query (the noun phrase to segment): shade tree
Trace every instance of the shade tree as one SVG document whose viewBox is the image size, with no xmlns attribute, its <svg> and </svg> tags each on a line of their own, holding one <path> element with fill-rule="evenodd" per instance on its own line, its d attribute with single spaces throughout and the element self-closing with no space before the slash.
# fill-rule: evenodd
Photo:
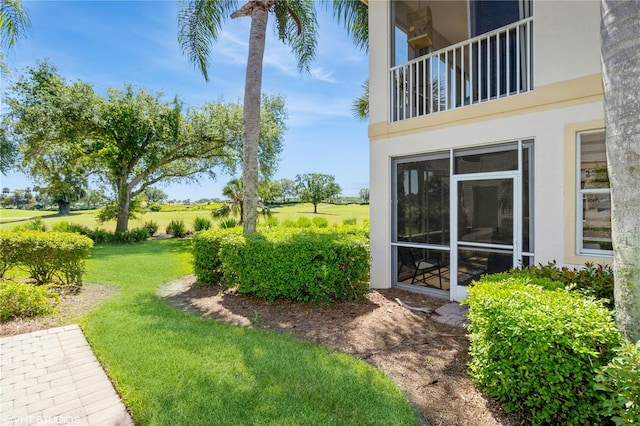
<svg viewBox="0 0 640 426">
<path fill-rule="evenodd" d="M 314 213 L 317 213 L 317 205 L 322 202 L 337 196 L 341 193 L 341 188 L 335 181 L 335 177 L 332 175 L 316 173 L 307 174 L 297 175 L 295 180 L 297 188 L 297 194 L 302 202 L 311 202 L 314 206 Z"/>
<path fill-rule="evenodd" d="M 22 169 L 48 191 L 59 190 L 67 194 L 66 203 L 74 193 L 65 184 L 84 189 L 90 175 L 111 192 L 113 204 L 104 210 L 116 219 L 116 231 L 126 231 L 133 201 L 147 188 L 160 183 L 194 181 L 206 174 L 214 178 L 219 171 L 234 174 L 241 160 L 243 141 L 242 132 L 243 106 L 236 102 L 215 101 L 196 108 L 187 109 L 178 96 L 166 101 L 161 94 L 151 94 L 142 89 L 127 85 L 120 89 L 109 88 L 106 97 L 96 95 L 90 85 L 82 82 L 68 83 L 49 65 L 42 63 L 38 69 L 30 69 L 20 81 L 12 87 L 8 101 L 10 116 L 8 127 L 22 158 Z M 262 119 L 259 130 L 259 149 L 261 173 L 269 177 L 276 168 L 282 148 L 282 135 L 285 129 L 286 113 L 282 97 L 264 95 L 261 108 Z"/>
</svg>

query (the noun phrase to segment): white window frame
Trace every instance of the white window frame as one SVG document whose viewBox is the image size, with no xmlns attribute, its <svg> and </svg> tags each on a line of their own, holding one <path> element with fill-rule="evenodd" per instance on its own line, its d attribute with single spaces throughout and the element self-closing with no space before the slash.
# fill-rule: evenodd
<svg viewBox="0 0 640 426">
<path fill-rule="evenodd" d="M 610 188 L 581 188 L 582 156 L 582 136 L 600 133 L 605 133 L 605 128 L 595 130 L 581 131 L 576 133 L 576 174 L 575 178 L 576 190 L 576 222 L 575 226 L 576 238 L 576 255 L 587 256 L 606 257 L 610 258 L 614 255 L 612 250 L 592 249 L 584 247 L 583 223 L 584 219 L 583 214 L 583 201 L 585 195 L 589 195 L 606 194 L 610 196 Z"/>
</svg>

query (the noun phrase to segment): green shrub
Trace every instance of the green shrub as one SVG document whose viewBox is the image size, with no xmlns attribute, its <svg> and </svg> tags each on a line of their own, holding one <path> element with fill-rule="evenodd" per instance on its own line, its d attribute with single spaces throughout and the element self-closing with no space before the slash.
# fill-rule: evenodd
<svg viewBox="0 0 640 426">
<path fill-rule="evenodd" d="M 29 317 L 48 314 L 55 312 L 55 306 L 59 301 L 59 297 L 57 293 L 51 291 L 45 287 L 38 287 L 25 283 L 8 280 L 0 281 L 0 321 L 6 321 L 10 319 L 17 318 Z"/>
<path fill-rule="evenodd" d="M 194 220 L 193 227 L 195 232 L 211 229 L 212 223 L 208 218 L 200 217 L 196 217 Z"/>
<path fill-rule="evenodd" d="M 18 264 L 19 260 L 18 256 L 19 252 L 18 245 L 20 240 L 15 235 L 15 231 L 13 232 L 0 232 L 0 278 L 4 277 L 6 271 Z"/>
<path fill-rule="evenodd" d="M 239 223 L 236 219 L 232 218 L 222 218 L 219 223 L 219 228 L 222 229 L 231 229 L 236 228 L 239 224 Z"/>
<path fill-rule="evenodd" d="M 604 402 L 604 414 L 610 417 L 616 425 L 640 425 L 640 341 L 634 344 L 626 343 L 617 350 L 617 356 L 601 369 L 596 377 L 596 389 L 605 392 L 606 398 Z"/>
<path fill-rule="evenodd" d="M 230 236 L 221 240 L 220 244 L 219 257 L 226 282 L 230 286 L 237 286 L 239 292 L 252 294 L 271 300 L 282 298 L 304 301 L 312 301 L 325 300 L 329 301 L 344 300 L 363 297 L 368 290 L 369 258 L 368 241 L 364 238 L 352 235 L 338 230 L 312 232 L 280 228 L 259 234 Z"/>
<path fill-rule="evenodd" d="M 304 216 L 301 216 L 297 218 L 296 223 L 296 227 L 301 228 L 308 228 L 312 227 L 313 223 L 312 223 L 311 219 L 308 218 Z"/>
<path fill-rule="evenodd" d="M 142 228 L 134 228 L 130 230 L 124 231 L 117 231 L 109 236 L 107 242 L 112 243 L 132 243 L 144 241 L 148 239 L 151 235 L 148 228 L 144 227 Z"/>
<path fill-rule="evenodd" d="M 52 226 L 52 230 L 56 232 L 65 232 L 76 233 L 87 236 L 91 237 L 92 231 L 91 229 L 85 226 L 78 224 L 71 223 L 63 221 L 57 223 Z"/>
<path fill-rule="evenodd" d="M 291 219 L 287 219 L 281 223 L 282 227 L 289 228 L 296 228 L 298 227 L 297 222 Z"/>
<path fill-rule="evenodd" d="M 101 244 L 111 242 L 114 238 L 114 233 L 99 228 L 95 228 L 97 229 L 92 230 L 88 236 L 97 244 Z"/>
<path fill-rule="evenodd" d="M 312 220 L 313 225 L 319 228 L 324 228 L 328 227 L 328 223 L 329 224 L 327 219 L 323 217 L 313 217 Z"/>
<path fill-rule="evenodd" d="M 356 225 L 357 223 L 357 219 L 355 218 L 346 218 L 344 219 L 343 220 L 343 225 Z"/>
<path fill-rule="evenodd" d="M 279 225 L 279 221 L 277 217 L 271 216 L 270 216 L 264 219 L 264 226 L 268 228 L 271 228 L 276 227 Z"/>
<path fill-rule="evenodd" d="M 156 203 L 152 203 L 148 205 L 148 210 L 152 212 L 159 212 L 162 210 L 162 206 L 160 204 Z"/>
<path fill-rule="evenodd" d="M 609 311 L 600 302 L 577 293 L 564 290 L 547 290 L 529 284 L 521 277 L 508 279 L 498 283 L 483 279 L 468 289 L 470 351 L 472 358 L 469 365 L 471 378 L 488 393 L 503 403 L 506 411 L 520 411 L 530 414 L 532 424 L 551 423 L 555 424 L 582 425 L 598 419 L 604 397 L 594 389 L 595 371 L 613 358 L 615 349 L 622 340 Z"/>
<path fill-rule="evenodd" d="M 238 235 L 242 232 L 241 228 L 233 228 L 203 231 L 195 234 L 192 240 L 192 249 L 193 255 L 194 273 L 198 279 L 198 283 L 202 285 L 208 285 L 217 283 L 221 281 L 223 276 L 221 268 L 221 263 L 218 254 L 220 248 L 221 240 L 230 235 Z"/>
<path fill-rule="evenodd" d="M 158 230 L 159 227 L 157 222 L 152 220 L 144 222 L 144 223 L 142 227 L 148 231 L 149 236 L 153 236 Z"/>
<path fill-rule="evenodd" d="M 42 218 L 38 217 L 21 225 L 15 226 L 13 229 L 14 232 L 31 231 L 37 231 L 46 232 L 47 230 L 46 224 L 42 220 Z"/>
<path fill-rule="evenodd" d="M 584 268 L 575 269 L 571 269 L 567 267 L 558 267 L 555 261 L 542 265 L 525 267 L 516 269 L 514 272 L 525 274 L 533 277 L 549 279 L 560 282 L 586 295 L 590 295 L 599 299 L 603 299 L 605 304 L 611 309 L 613 309 L 613 300 L 614 276 L 611 267 L 604 265 L 598 265 L 596 266 L 592 263 L 586 263 Z"/>
<path fill-rule="evenodd" d="M 32 231 L 25 231 L 21 232 L 9 232 L 0 234 L 0 238 L 4 240 L 2 244 L 4 250 L 8 250 L 7 255 L 16 262 L 17 266 L 28 271 L 30 277 L 36 280 L 38 284 L 48 284 L 55 278 L 68 285 L 80 286 L 82 282 L 82 275 L 84 271 L 84 261 L 88 257 L 90 249 L 93 245 L 93 241 L 87 237 L 73 233 Z"/>
<path fill-rule="evenodd" d="M 185 225 L 184 220 L 180 219 L 178 220 L 172 220 L 169 224 L 166 229 L 166 233 L 176 238 L 181 238 L 187 235 L 187 230 Z"/>
</svg>

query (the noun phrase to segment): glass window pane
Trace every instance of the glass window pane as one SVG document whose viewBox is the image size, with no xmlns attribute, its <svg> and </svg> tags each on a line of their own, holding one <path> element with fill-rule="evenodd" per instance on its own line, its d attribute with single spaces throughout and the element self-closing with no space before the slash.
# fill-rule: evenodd
<svg viewBox="0 0 640 426">
<path fill-rule="evenodd" d="M 583 250 L 612 250 L 611 223 L 611 211 L 610 194 L 583 194 L 583 222 L 582 226 L 583 240 Z"/>
<path fill-rule="evenodd" d="M 499 171 L 518 170 L 518 152 L 515 148 L 514 150 L 480 153 L 472 153 L 466 154 L 463 152 L 457 152 L 455 156 L 455 174 L 479 173 Z"/>
<path fill-rule="evenodd" d="M 461 181 L 458 185 L 458 225 L 459 241 L 513 245 L 513 179 L 489 179 L 487 180 Z"/>
<path fill-rule="evenodd" d="M 609 188 L 609 184 L 605 143 L 605 132 L 598 132 L 596 133 L 588 133 L 580 135 L 580 189 Z"/>
<path fill-rule="evenodd" d="M 513 267 L 513 255 L 511 251 L 495 250 L 472 250 L 460 249 L 458 252 L 458 285 L 468 286 L 474 280 L 480 279 L 482 275 L 507 271 Z"/>
<path fill-rule="evenodd" d="M 533 170 L 532 164 L 533 160 L 533 144 L 523 145 L 522 156 L 522 213 L 522 252 L 531 252 L 533 249 L 532 245 L 533 229 L 533 189 L 531 183 L 532 180 L 530 174 Z"/>
<path fill-rule="evenodd" d="M 447 157 L 443 159 L 423 160 L 414 162 L 397 164 L 396 212 L 397 224 L 397 241 L 406 241 L 422 243 L 449 245 L 449 161 Z"/>
<path fill-rule="evenodd" d="M 450 258 L 450 254 L 447 250 L 424 249 L 420 249 L 408 247 L 397 247 L 397 283 L 408 284 L 445 290 L 450 290 L 450 274 L 449 270 Z"/>
</svg>

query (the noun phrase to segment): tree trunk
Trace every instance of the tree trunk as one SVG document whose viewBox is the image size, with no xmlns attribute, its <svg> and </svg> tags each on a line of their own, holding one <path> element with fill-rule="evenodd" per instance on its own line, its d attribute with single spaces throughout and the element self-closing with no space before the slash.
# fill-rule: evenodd
<svg viewBox="0 0 640 426">
<path fill-rule="evenodd" d="M 131 194 L 126 188 L 121 190 L 120 194 L 118 196 L 118 206 L 117 215 L 116 232 L 123 232 L 128 230 L 128 223 L 130 206 L 131 198 Z"/>
<path fill-rule="evenodd" d="M 640 179 L 640 82 L 640 1 L 602 0 L 601 45 L 605 99 L 606 142 L 611 195 L 611 220 L 614 258 L 613 265 L 615 279 L 614 292 L 616 320 L 622 333 L 632 342 L 640 341 L 640 231 L 640 198 L 638 194 L 638 183 Z"/>
<path fill-rule="evenodd" d="M 58 215 L 63 216 L 70 215 L 70 203 L 61 201 L 59 201 L 58 204 Z"/>
<path fill-rule="evenodd" d="M 258 193 L 258 146 L 260 118 L 262 71 L 268 14 L 268 4 L 262 0 L 252 0 L 252 6 L 249 48 L 245 84 L 244 109 L 243 152 L 243 228 L 244 235 L 256 232 Z"/>
</svg>

